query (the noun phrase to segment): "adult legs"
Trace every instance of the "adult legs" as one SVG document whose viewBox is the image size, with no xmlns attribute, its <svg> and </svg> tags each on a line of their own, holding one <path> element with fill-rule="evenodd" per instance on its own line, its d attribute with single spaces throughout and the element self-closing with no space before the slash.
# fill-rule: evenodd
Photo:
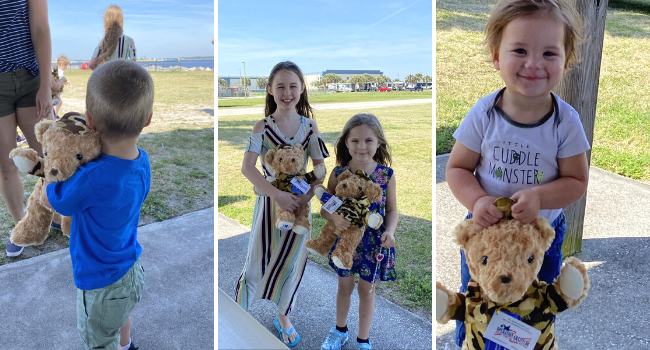
<svg viewBox="0 0 650 350">
<path fill-rule="evenodd" d="M 0 117 L 0 193 L 15 223 L 19 222 L 24 215 L 23 210 L 23 196 L 24 190 L 21 178 L 20 179 L 19 171 L 12 159 L 8 157 L 10 151 L 16 147 L 16 137 L 15 133 L 16 127 L 16 112 L 6 116 Z M 32 128 L 32 135 L 34 133 Z"/>
</svg>

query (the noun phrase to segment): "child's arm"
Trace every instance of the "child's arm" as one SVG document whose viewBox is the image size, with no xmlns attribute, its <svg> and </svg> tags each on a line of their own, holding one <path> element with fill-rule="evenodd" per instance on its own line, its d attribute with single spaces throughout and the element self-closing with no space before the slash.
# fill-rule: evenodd
<svg viewBox="0 0 650 350">
<path fill-rule="evenodd" d="M 279 190 L 268 182 L 256 167 L 256 164 L 259 154 L 255 152 L 246 152 L 243 159 L 241 171 L 244 176 L 255 186 L 270 197 L 284 210 L 293 211 L 298 208 L 298 197 L 290 193 Z M 264 121 L 260 120 L 254 125 L 252 132 L 254 134 L 264 132 Z"/>
<path fill-rule="evenodd" d="M 384 220 L 385 230 L 381 237 L 381 247 L 389 248 L 394 247 L 395 243 L 394 234 L 396 229 L 399 216 L 396 205 L 396 181 L 395 174 L 393 174 L 388 184 L 386 194 L 385 221 Z"/>
<path fill-rule="evenodd" d="M 462 205 L 466 207 L 473 215 L 473 222 L 477 230 L 481 230 L 484 228 L 496 223 L 501 218 L 503 214 L 494 204 L 495 197 L 490 196 L 483 190 L 475 176 L 474 171 L 480 158 L 480 153 L 475 152 L 465 146 L 461 142 L 456 141 L 451 152 L 447 165 L 446 172 L 446 178 L 449 186 L 452 192 Z"/>
<path fill-rule="evenodd" d="M 55 81 L 53 76 L 49 75 L 51 76 L 51 89 L 54 90 L 58 90 L 63 84 L 67 82 L 67 80 L 65 77 L 61 78 L 57 81 Z"/>
<path fill-rule="evenodd" d="M 322 208 L 321 207 L 320 213 L 323 218 L 329 221 L 333 221 L 336 228 L 340 231 L 344 231 L 350 226 L 351 222 L 335 212 L 331 214 Z M 333 169 L 328 180 L 327 189 L 329 193 L 334 194 L 337 183 L 337 178 Z"/>
<path fill-rule="evenodd" d="M 517 192 L 512 197 L 517 203 L 512 206 L 512 212 L 513 218 L 518 220 L 525 224 L 530 223 L 538 216 L 540 209 L 552 209 L 563 208 L 571 204 L 581 198 L 586 191 L 588 183 L 588 165 L 585 151 L 580 154 L 566 158 L 558 158 L 558 169 L 560 177 L 558 179 L 546 184 Z"/>
<path fill-rule="evenodd" d="M 41 191 L 41 201 L 42 205 L 48 208 L 52 209 L 52 207 L 47 196 L 47 185 L 48 185 L 52 182 L 47 181 L 44 177 L 43 182 L 43 183 Z"/>
</svg>

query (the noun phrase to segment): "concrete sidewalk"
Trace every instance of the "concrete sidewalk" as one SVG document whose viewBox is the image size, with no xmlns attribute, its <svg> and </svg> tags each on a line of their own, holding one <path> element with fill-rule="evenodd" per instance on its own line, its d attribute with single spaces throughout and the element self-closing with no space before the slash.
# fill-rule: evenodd
<svg viewBox="0 0 650 350">
<path fill-rule="evenodd" d="M 588 297 L 576 310 L 568 310 L 557 317 L 556 330 L 559 347 L 563 350 L 596 349 L 600 350 L 641 349 L 650 349 L 650 333 L 647 326 L 650 322 L 650 313 L 645 309 L 650 303 L 650 215 L 650 185 L 629 179 L 591 166 L 584 226 L 582 252 L 575 255 L 587 265 L 591 286 Z M 445 170 L 448 154 L 436 157 L 436 279 L 451 289 L 457 289 L 460 285 L 460 260 L 459 249 L 452 239 L 452 229 L 462 221 L 467 212 L 452 195 L 445 179 Z M 436 325 L 436 347 L 443 350 L 446 342 L 453 346 L 454 321 L 445 325 Z"/>
<path fill-rule="evenodd" d="M 325 339 L 331 327 L 335 325 L 335 312 L 337 285 L 337 276 L 334 271 L 308 261 L 298 293 L 299 293 L 291 320 L 301 337 L 299 344 L 291 349 L 319 349 L 321 344 Z M 380 296 L 375 296 L 376 305 L 370 333 L 373 349 L 431 349 L 432 341 L 432 325 L 428 320 L 414 314 Z M 242 271 L 247 252 L 250 229 L 218 213 L 218 286 L 234 299 L 235 285 Z M 277 306 L 270 301 L 262 300 L 254 303 L 249 311 L 251 315 L 271 332 L 277 334 L 272 322 L 277 315 Z M 348 322 L 350 341 L 343 349 L 354 349 L 358 330 L 358 297 L 355 289 L 352 299 Z"/>
<path fill-rule="evenodd" d="M 138 239 L 143 249 L 141 263 L 145 270 L 145 287 L 141 300 L 132 313 L 131 336 L 135 345 L 144 350 L 159 349 L 212 349 L 214 345 L 214 207 L 165 221 L 139 227 Z M 6 265 L 0 267 L 0 349 L 24 350 L 47 349 L 83 349 L 76 327 L 76 289 L 73 282 L 71 262 L 68 248 Z"/>
<path fill-rule="evenodd" d="M 359 102 L 339 103 L 314 104 L 310 106 L 315 110 L 347 109 L 364 109 L 379 108 L 393 106 L 433 103 L 433 98 L 421 99 L 397 100 L 379 101 Z M 222 108 L 218 110 L 217 116 L 247 115 L 252 114 L 264 114 L 264 107 L 246 108 Z"/>
</svg>

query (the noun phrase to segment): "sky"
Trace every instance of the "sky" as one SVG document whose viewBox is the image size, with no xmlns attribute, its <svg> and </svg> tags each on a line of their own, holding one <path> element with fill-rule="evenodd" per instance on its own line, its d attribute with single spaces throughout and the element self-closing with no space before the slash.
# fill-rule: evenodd
<svg viewBox="0 0 650 350">
<path fill-rule="evenodd" d="M 214 56 L 214 46 L 211 42 L 214 38 L 214 0 L 131 0 L 127 1 L 83 0 L 48 0 L 48 14 L 52 43 L 52 58 L 56 59 L 59 55 L 64 54 L 71 60 L 89 60 L 94 50 L 104 35 L 103 14 L 107 7 L 114 4 L 121 7 L 124 17 L 124 33 L 134 39 L 138 58 L 169 58 L 203 56 Z"/>
<path fill-rule="evenodd" d="M 297 64 L 305 74 L 333 70 L 380 70 L 389 78 L 403 80 L 406 75 L 419 73 L 432 76 L 432 0 L 407 0 L 401 1 L 379 0 L 288 0 L 279 2 L 273 1 L 251 0 L 247 1 L 223 0 L 218 3 L 218 76 L 236 76 L 243 75 L 244 63 L 247 76 L 267 76 L 275 64 L 281 61 L 290 60 Z"/>
</svg>

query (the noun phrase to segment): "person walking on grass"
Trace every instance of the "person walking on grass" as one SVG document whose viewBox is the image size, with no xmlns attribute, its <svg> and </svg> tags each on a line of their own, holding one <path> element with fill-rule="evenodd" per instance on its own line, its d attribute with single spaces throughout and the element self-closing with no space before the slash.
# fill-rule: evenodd
<svg viewBox="0 0 650 350">
<path fill-rule="evenodd" d="M 64 215 L 72 217 L 69 248 L 72 261 L 74 282 L 77 289 L 77 327 L 85 349 L 136 350 L 130 338 L 131 311 L 140 298 L 144 284 L 144 270 L 139 260 L 142 250 L 137 235 L 140 210 L 149 192 L 151 181 L 151 170 L 148 154 L 136 146 L 140 133 L 151 122 L 154 96 L 154 87 L 152 78 L 144 68 L 129 60 L 116 60 L 102 65 L 94 71 L 88 81 L 86 99 L 86 115 L 88 127 L 97 131 L 100 135 L 102 153 L 99 158 L 84 164 L 66 181 L 50 183 L 44 180 L 41 196 L 43 204 L 54 209 Z"/>
<path fill-rule="evenodd" d="M 10 151 L 16 147 L 20 136 L 15 132 L 19 127 L 29 146 L 42 156 L 42 148 L 35 136 L 34 126 L 41 118 L 54 119 L 52 108 L 51 89 L 51 75 L 49 69 L 51 62 L 51 42 L 48 18 L 47 0 L 0 0 L 0 33 L 4 33 L 0 40 L 0 193 L 15 224 L 19 222 L 24 216 L 23 208 L 24 188 L 18 169 L 12 160 L 8 156 Z M 8 257 L 17 257 L 22 253 L 24 248 L 7 241 L 5 250 Z"/>
<path fill-rule="evenodd" d="M 276 64 L 270 73 L 265 104 L 265 117 L 254 125 L 246 147 L 242 164 L 242 172 L 249 181 L 268 195 L 268 197 L 256 196 L 251 233 L 246 261 L 236 287 L 236 302 L 247 311 L 255 299 L 269 299 L 278 305 L 278 317 L 273 321 L 282 341 L 289 346 L 295 346 L 300 338 L 290 321 L 289 316 L 294 306 L 297 292 L 306 265 L 308 252 L 304 243 L 310 238 L 310 234 L 298 234 L 292 230 L 280 230 L 275 227 L 276 217 L 275 205 L 289 211 L 294 211 L 301 205 L 308 203 L 313 196 L 313 188 L 323 181 L 317 181 L 311 184 L 311 189 L 305 194 L 298 196 L 276 189 L 264 177 L 276 176 L 272 169 L 266 165 L 264 159 L 267 151 L 276 149 L 285 144 L 302 147 L 305 151 L 304 171 L 307 166 L 307 161 L 310 157 L 314 167 L 324 163 L 324 158 L 329 156 L 324 143 L 319 136 L 318 129 L 309 103 L 303 74 L 296 64 L 287 61 Z M 264 175 L 255 167 L 259 157 Z"/>
<path fill-rule="evenodd" d="M 95 70 L 98 66 L 106 62 L 117 59 L 126 59 L 136 61 L 137 58 L 135 45 L 133 39 L 123 33 L 123 14 L 121 8 L 116 5 L 111 5 L 106 10 L 103 17 L 105 33 L 103 38 L 95 49 L 88 66 L 91 70 Z"/>
<path fill-rule="evenodd" d="M 500 0 L 490 12 L 486 28 L 486 41 L 494 67 L 499 71 L 505 87 L 480 99 L 468 113 L 454 134 L 456 140 L 447 164 L 446 177 L 451 191 L 461 204 L 467 208 L 477 231 L 499 222 L 503 214 L 494 204 L 496 197 L 509 197 L 517 203 L 512 206 L 512 216 L 524 224 L 532 223 L 537 216 L 545 217 L 555 230 L 555 238 L 550 249 L 546 252 L 538 278 L 550 284 L 559 274 L 562 263 L 562 246 L 567 226 L 563 208 L 578 200 L 586 192 L 588 181 L 588 167 L 586 152 L 590 147 L 576 110 L 552 92 L 567 71 L 578 62 L 578 49 L 582 27 L 578 14 L 564 0 Z M 461 292 L 466 291 L 470 276 L 464 253 L 461 249 Z M 455 340 L 458 350 L 462 347 L 466 331 L 463 322 L 457 322 Z"/>
<path fill-rule="evenodd" d="M 329 265 L 338 273 L 338 289 L 336 299 L 336 323 L 321 346 L 321 349 L 341 349 L 348 341 L 347 319 L 355 284 L 355 273 L 359 276 L 358 288 L 359 304 L 359 330 L 356 343 L 357 349 L 372 349 L 369 334 L 375 306 L 375 290 L 374 285 L 380 281 L 393 281 L 397 278 L 394 267 L 395 255 L 395 232 L 399 217 L 396 204 L 396 178 L 390 166 L 391 162 L 390 147 L 385 138 L 382 126 L 373 114 L 361 113 L 354 116 L 346 123 L 342 132 L 336 143 L 335 149 L 337 166 L 331 171 L 327 186 L 329 193 L 335 193 L 338 176 L 347 171 L 355 173 L 361 169 L 374 182 L 382 187 L 382 195 L 379 201 L 371 204 L 369 210 L 382 216 L 383 222 L 378 229 L 367 227 L 362 238 L 353 255 L 353 264 L 350 270 L 338 268 L 334 263 L 331 256 L 339 240 L 338 238 L 328 255 Z M 352 224 L 349 220 L 336 213 L 330 213 L 323 208 L 319 211 L 323 218 L 334 223 L 338 231 L 345 231 Z"/>
</svg>

